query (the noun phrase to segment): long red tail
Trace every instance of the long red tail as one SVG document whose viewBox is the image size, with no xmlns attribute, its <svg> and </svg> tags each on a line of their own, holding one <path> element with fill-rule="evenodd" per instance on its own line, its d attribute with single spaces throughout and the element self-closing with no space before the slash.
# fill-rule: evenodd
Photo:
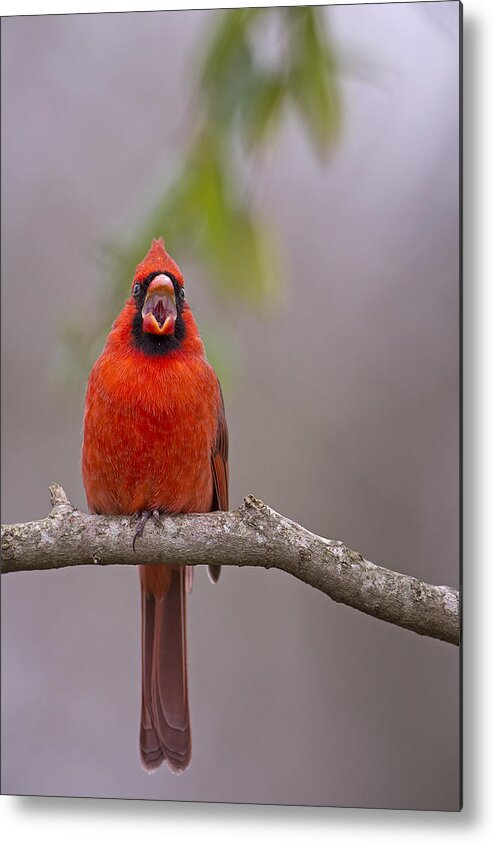
<svg viewBox="0 0 494 843">
<path fill-rule="evenodd" d="M 149 771 L 155 770 L 164 759 L 173 772 L 182 772 L 188 766 L 191 756 L 191 738 L 188 698 L 186 630 L 186 593 L 184 568 L 174 569 L 169 567 L 142 566 L 138 569 L 140 573 L 142 600 L 142 697 L 140 739 L 140 750 L 143 766 Z"/>
</svg>

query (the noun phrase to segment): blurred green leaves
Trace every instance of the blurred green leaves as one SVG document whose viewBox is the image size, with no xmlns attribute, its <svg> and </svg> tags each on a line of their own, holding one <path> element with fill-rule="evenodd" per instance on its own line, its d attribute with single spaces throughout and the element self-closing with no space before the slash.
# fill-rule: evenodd
<svg viewBox="0 0 494 843">
<path fill-rule="evenodd" d="M 146 253 L 153 237 L 164 236 L 168 251 L 180 262 L 188 255 L 201 267 L 204 279 L 225 304 L 263 311 L 275 295 L 281 283 L 279 254 L 272 225 L 254 207 L 248 195 L 247 163 L 279 134 L 285 114 L 291 110 L 302 125 L 317 155 L 324 158 L 336 140 L 341 122 L 341 107 L 336 56 L 327 29 L 325 8 L 307 6 L 218 10 L 216 26 L 206 41 L 205 51 L 197 69 L 197 80 L 192 98 L 190 140 L 153 209 L 135 228 L 135 235 L 124 245 L 106 244 L 105 255 L 110 258 L 110 278 L 98 307 L 92 336 L 80 336 L 73 325 L 66 328 L 65 345 L 86 375 L 129 291 L 135 267 Z M 206 341 L 209 353 L 221 368 L 221 353 Z"/>
<path fill-rule="evenodd" d="M 340 125 L 341 112 L 340 99 L 337 84 L 337 67 L 335 58 L 324 35 L 320 22 L 310 7 L 292 9 L 296 22 L 292 44 L 292 58 L 289 74 L 288 88 L 298 109 L 301 120 L 318 153 L 324 154 L 330 146 Z"/>
</svg>

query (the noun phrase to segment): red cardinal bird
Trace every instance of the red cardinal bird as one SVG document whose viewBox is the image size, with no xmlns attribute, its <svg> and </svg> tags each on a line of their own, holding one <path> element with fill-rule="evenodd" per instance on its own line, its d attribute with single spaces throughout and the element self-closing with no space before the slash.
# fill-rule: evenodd
<svg viewBox="0 0 494 843">
<path fill-rule="evenodd" d="M 134 540 L 141 536 L 147 519 L 160 513 L 204 512 L 228 509 L 228 436 L 220 384 L 208 361 L 198 329 L 185 298 L 184 280 L 177 264 L 167 255 L 162 238 L 153 241 L 149 252 L 136 269 L 131 294 L 111 330 L 103 352 L 92 369 L 86 394 L 82 472 L 89 507 L 92 513 L 112 515 L 139 514 L 139 524 Z M 142 763 L 148 771 L 154 770 L 165 760 L 172 771 L 180 772 L 188 766 L 192 754 L 188 699 L 186 649 L 186 573 L 183 567 L 139 566 L 142 596 L 142 697 L 140 747 Z M 220 569 L 210 565 L 210 576 L 217 581 Z"/>
</svg>

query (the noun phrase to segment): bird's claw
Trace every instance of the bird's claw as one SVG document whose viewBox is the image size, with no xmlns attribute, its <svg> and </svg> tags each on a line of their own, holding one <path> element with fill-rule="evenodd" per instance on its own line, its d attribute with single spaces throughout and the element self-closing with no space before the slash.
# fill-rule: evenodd
<svg viewBox="0 0 494 843">
<path fill-rule="evenodd" d="M 145 510 L 138 515 L 137 527 L 134 535 L 132 544 L 134 553 L 136 550 L 135 546 L 137 538 L 142 538 L 144 532 L 145 526 L 149 519 L 153 520 L 156 526 L 163 527 L 162 523 L 161 523 L 159 510 L 155 510 L 152 512 Z"/>
<path fill-rule="evenodd" d="M 161 520 L 160 510 L 155 509 L 152 513 L 152 517 L 155 524 L 155 525 L 161 529 L 163 529 L 163 524 Z"/>
</svg>

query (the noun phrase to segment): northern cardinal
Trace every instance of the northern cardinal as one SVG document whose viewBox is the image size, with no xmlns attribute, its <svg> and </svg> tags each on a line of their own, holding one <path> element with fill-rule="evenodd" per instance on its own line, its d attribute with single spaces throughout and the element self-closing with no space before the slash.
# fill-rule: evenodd
<svg viewBox="0 0 494 843">
<path fill-rule="evenodd" d="M 136 269 L 130 295 L 111 330 L 104 349 L 90 373 L 85 405 L 82 471 L 89 509 L 96 514 L 118 515 L 138 513 L 139 522 L 134 541 L 141 536 L 148 517 L 166 513 L 204 512 L 228 509 L 228 434 L 219 380 L 206 359 L 203 343 L 185 296 L 184 280 L 177 264 L 167 255 L 162 238 L 153 241 L 149 252 Z M 165 760 L 172 771 L 181 772 L 188 766 L 192 752 L 188 699 L 186 629 L 186 587 L 191 581 L 192 569 L 164 566 L 139 566 L 142 597 L 142 688 L 140 750 L 143 767 L 151 772 Z M 209 566 L 212 580 L 217 581 L 220 567 Z"/>
</svg>

